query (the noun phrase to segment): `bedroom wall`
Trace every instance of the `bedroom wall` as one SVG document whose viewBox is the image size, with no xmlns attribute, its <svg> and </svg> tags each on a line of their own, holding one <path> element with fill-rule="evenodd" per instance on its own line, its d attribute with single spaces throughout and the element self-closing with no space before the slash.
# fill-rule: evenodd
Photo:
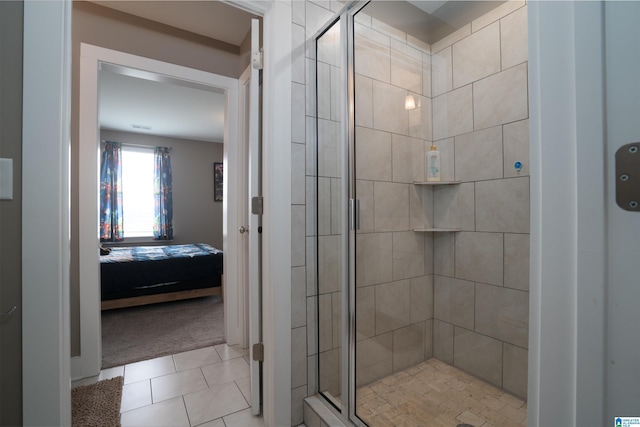
<svg viewBox="0 0 640 427">
<path fill-rule="evenodd" d="M 193 68 L 234 78 L 238 78 L 249 64 L 249 55 L 243 54 L 242 48 L 136 17 L 87 2 L 74 1 L 72 13 L 72 83 L 71 134 L 71 256 L 70 279 L 71 357 L 80 355 L 79 267 L 78 262 L 78 162 L 79 132 L 78 119 L 80 43 L 85 43 Z M 197 2 L 192 2 L 190 7 L 197 7 Z"/>
<path fill-rule="evenodd" d="M 106 140 L 139 145 L 172 147 L 171 158 L 173 178 L 174 225 L 174 239 L 172 244 L 200 243 L 206 243 L 218 248 L 222 248 L 222 202 L 213 202 L 213 162 L 223 162 L 223 143 L 190 140 L 109 130 L 101 130 L 101 140 Z"/>
</svg>

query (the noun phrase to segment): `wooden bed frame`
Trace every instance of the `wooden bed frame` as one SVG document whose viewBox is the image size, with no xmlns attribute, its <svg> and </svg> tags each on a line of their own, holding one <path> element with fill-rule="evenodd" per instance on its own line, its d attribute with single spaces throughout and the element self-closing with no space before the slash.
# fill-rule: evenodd
<svg viewBox="0 0 640 427">
<path fill-rule="evenodd" d="M 179 245 L 157 246 L 150 251 L 148 247 L 117 249 L 115 259 L 112 254 L 101 256 L 101 310 L 107 310 L 189 299 L 217 295 L 223 296 L 222 252 L 215 248 L 205 244 L 187 244 Z"/>
<path fill-rule="evenodd" d="M 106 310 L 122 308 L 145 305 L 157 303 L 174 301 L 216 295 L 223 295 L 222 286 L 218 287 L 214 287 L 165 293 L 110 300 L 102 301 L 101 304 L 101 310 Z"/>
</svg>

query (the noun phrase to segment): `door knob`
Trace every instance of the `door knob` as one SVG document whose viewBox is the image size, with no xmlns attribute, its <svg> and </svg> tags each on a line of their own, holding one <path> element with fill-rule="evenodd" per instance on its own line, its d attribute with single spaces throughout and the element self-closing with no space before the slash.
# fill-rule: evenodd
<svg viewBox="0 0 640 427">
<path fill-rule="evenodd" d="M 242 234 L 247 233 L 249 232 L 249 228 L 244 226 L 242 226 L 239 228 L 239 232 Z"/>
</svg>

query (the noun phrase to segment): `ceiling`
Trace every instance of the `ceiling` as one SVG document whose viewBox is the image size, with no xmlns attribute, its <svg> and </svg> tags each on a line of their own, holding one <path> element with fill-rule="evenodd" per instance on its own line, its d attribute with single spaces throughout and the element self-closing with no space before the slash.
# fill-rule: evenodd
<svg viewBox="0 0 640 427">
<path fill-rule="evenodd" d="M 364 8 L 363 12 L 428 44 L 438 41 L 491 10 L 506 0 L 493 1 L 483 0 L 451 0 L 447 1 L 431 0 L 409 0 L 405 1 L 389 0 L 374 0 Z"/>
<path fill-rule="evenodd" d="M 100 100 L 99 119 L 101 128 L 207 141 L 222 142 L 224 125 L 224 95 L 177 82 L 165 82 L 160 79 L 137 78 L 122 70 L 103 70 L 100 75 Z M 224 42 L 239 48 L 250 29 L 252 14 L 229 5 L 222 1 L 159 0 L 127 1 L 96 1 L 92 2 L 122 12 Z M 503 1 L 443 1 L 435 0 L 383 1 L 375 0 L 365 7 L 365 12 L 430 44 L 497 6 Z"/>
<path fill-rule="evenodd" d="M 178 81 L 169 81 L 158 76 L 134 76 L 131 71 L 120 67 L 104 66 L 99 75 L 99 122 L 101 128 L 128 132 L 149 134 L 202 141 L 223 142 L 224 128 L 224 95 L 200 86 Z M 227 43 L 238 48 L 251 29 L 251 19 L 257 16 L 218 1 L 111 1 L 92 1 L 105 7 Z"/>
<path fill-rule="evenodd" d="M 219 0 L 207 1 L 174 0 L 142 1 L 118 1 L 110 0 L 104 1 L 94 0 L 93 3 L 170 26 L 231 44 L 239 47 L 250 29 L 250 19 L 258 17 Z"/>
<path fill-rule="evenodd" d="M 216 142 L 223 142 L 224 133 L 225 101 L 223 94 L 175 81 L 160 81 L 131 76 L 123 73 L 126 69 L 113 70 L 104 66 L 99 75 L 99 122 L 101 128 L 128 132 L 158 135 L 182 139 Z"/>
</svg>

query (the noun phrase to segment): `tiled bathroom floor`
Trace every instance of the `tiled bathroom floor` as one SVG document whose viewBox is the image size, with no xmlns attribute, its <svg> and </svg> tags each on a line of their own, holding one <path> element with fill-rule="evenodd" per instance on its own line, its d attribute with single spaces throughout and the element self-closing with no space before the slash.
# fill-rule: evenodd
<svg viewBox="0 0 640 427">
<path fill-rule="evenodd" d="M 455 427 L 460 424 L 468 424 L 476 427 L 527 426 L 527 406 L 525 402 L 481 380 L 459 370 L 436 359 L 430 359 L 417 366 L 390 376 L 359 389 L 356 395 L 357 405 L 357 414 L 372 427 L 395 426 L 432 426 Z"/>
<path fill-rule="evenodd" d="M 264 427 L 263 418 L 250 415 L 250 386 L 248 356 L 248 350 L 223 344 L 103 370 L 100 375 L 73 383 L 73 387 L 117 376 L 125 376 L 121 404 L 121 427 L 139 426 L 150 427 L 170 426 L 175 427 L 251 427 L 255 426 Z"/>
</svg>

